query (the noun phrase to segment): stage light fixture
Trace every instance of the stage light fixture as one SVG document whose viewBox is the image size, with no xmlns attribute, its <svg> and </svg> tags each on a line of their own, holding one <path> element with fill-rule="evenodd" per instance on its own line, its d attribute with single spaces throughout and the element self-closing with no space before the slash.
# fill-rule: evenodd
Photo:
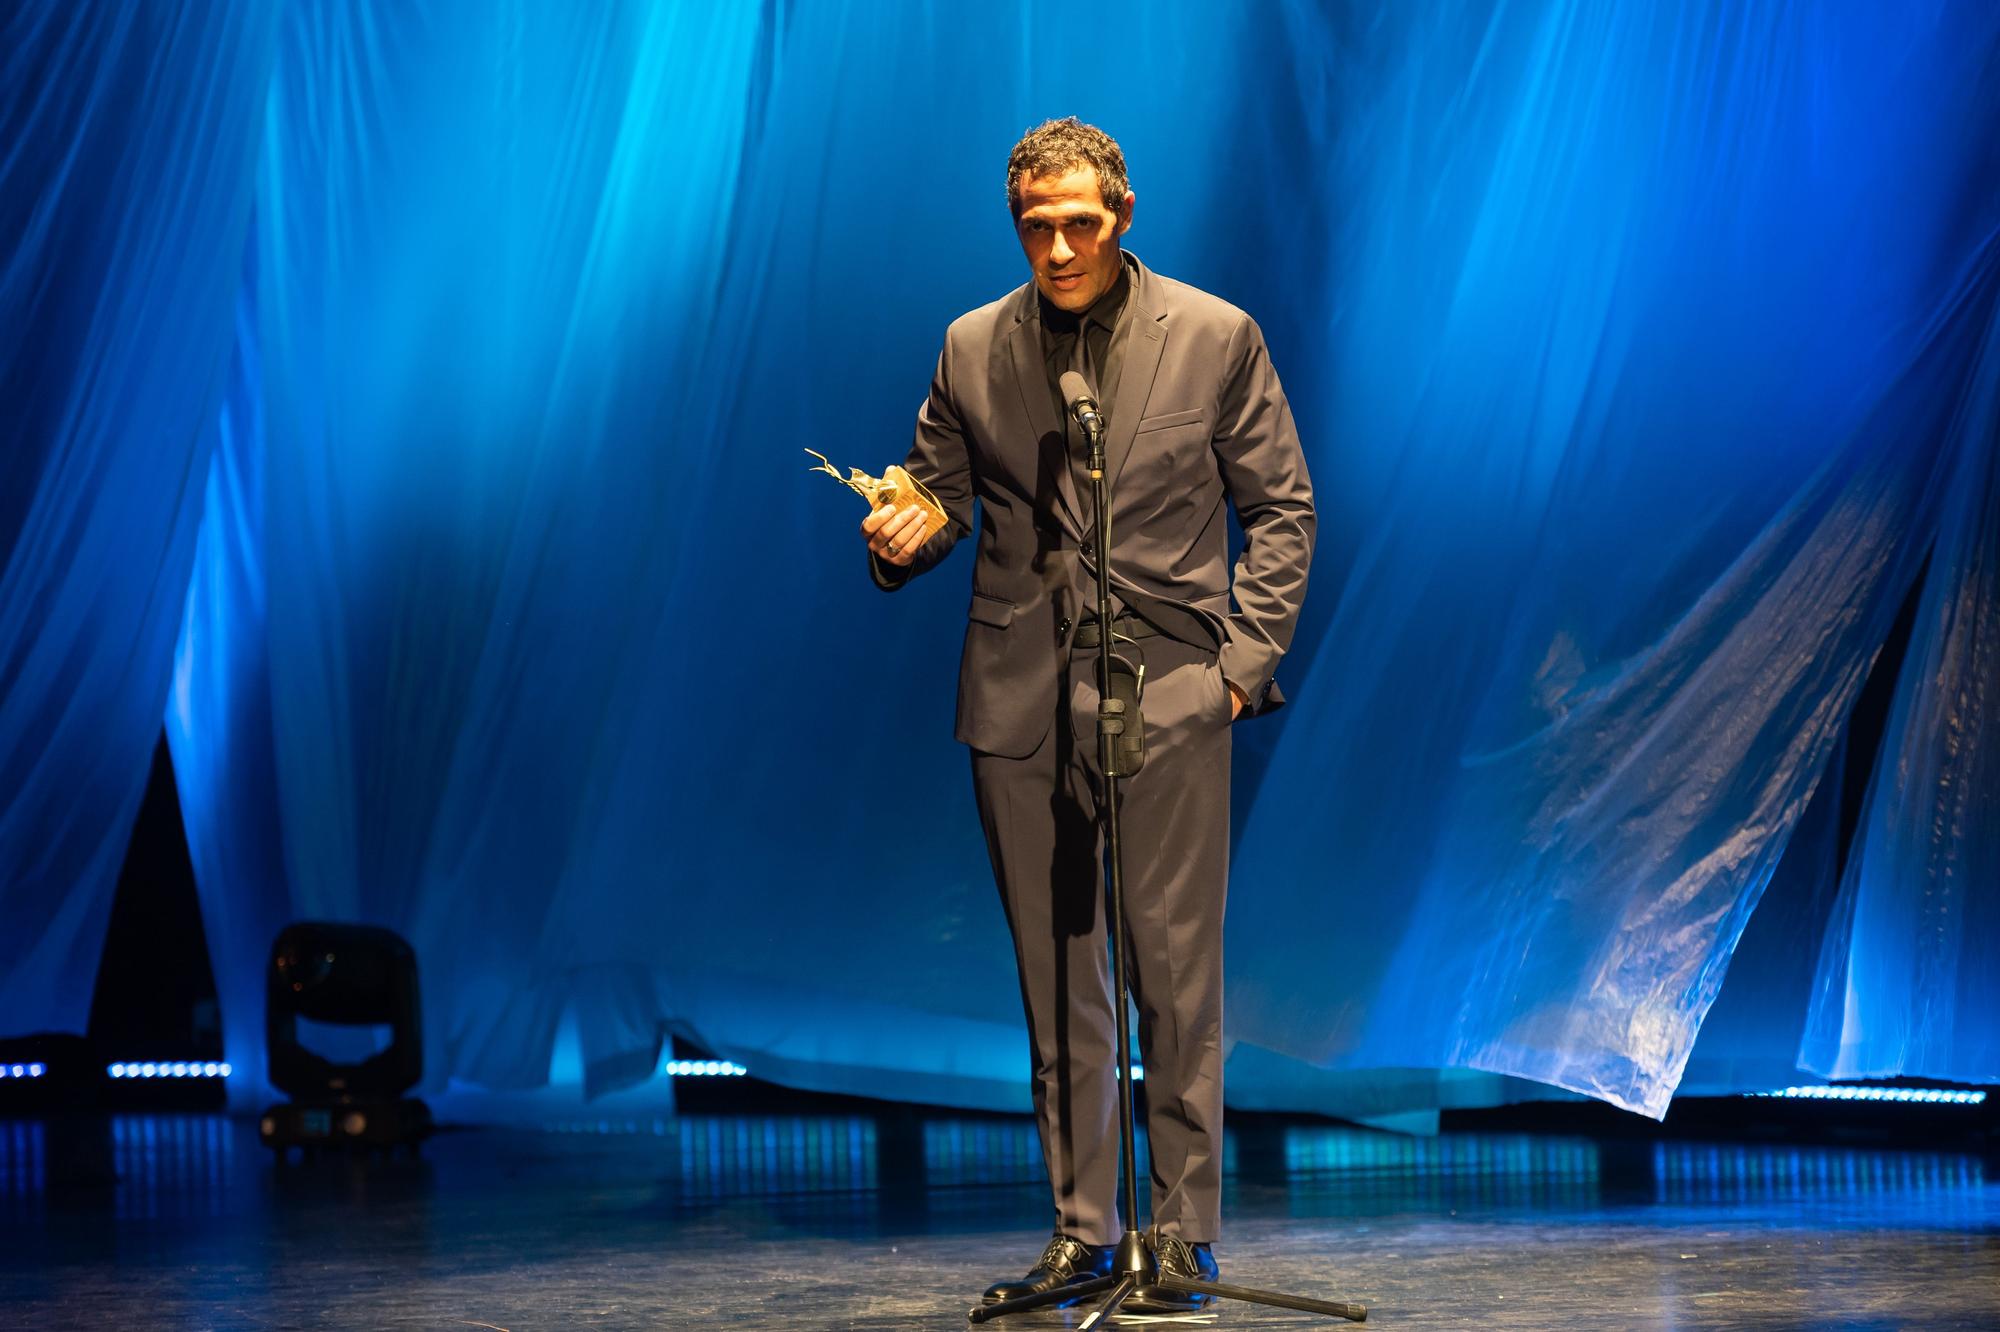
<svg viewBox="0 0 2000 1332">
<path fill-rule="evenodd" d="M 348 924 L 300 921 L 284 928 L 272 946 L 266 985 L 266 1033 L 270 1081 L 293 1099 L 268 1110 L 260 1121 L 260 1137 L 273 1150 L 341 1144 L 372 1147 L 415 1146 L 432 1130 L 431 1114 L 423 1101 L 403 1096 L 422 1077 L 423 1059 L 416 957 L 410 945 L 388 929 Z M 391 1036 L 387 1047 L 358 1062 L 338 1063 L 306 1048 L 299 1039 L 298 1021 L 353 1027 L 389 1027 Z"/>
</svg>

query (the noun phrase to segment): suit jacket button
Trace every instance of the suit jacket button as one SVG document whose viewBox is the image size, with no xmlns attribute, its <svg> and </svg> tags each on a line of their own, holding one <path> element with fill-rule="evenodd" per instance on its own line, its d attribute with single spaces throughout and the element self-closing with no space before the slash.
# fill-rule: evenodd
<svg viewBox="0 0 2000 1332">
<path fill-rule="evenodd" d="M 1056 630 L 1056 638 L 1059 643 L 1063 641 L 1070 628 L 1071 622 L 1068 617 L 1064 617 L 1059 620 Z"/>
</svg>

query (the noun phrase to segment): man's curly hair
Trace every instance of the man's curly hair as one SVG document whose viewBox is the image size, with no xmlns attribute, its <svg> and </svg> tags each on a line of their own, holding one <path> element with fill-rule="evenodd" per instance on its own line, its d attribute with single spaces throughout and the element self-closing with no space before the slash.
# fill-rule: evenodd
<svg viewBox="0 0 2000 1332">
<path fill-rule="evenodd" d="M 1123 215 L 1125 196 L 1130 190 L 1124 155 L 1115 140 L 1101 130 L 1072 116 L 1049 120 L 1027 131 L 1012 149 L 1007 165 L 1007 192 L 1010 211 L 1018 217 L 1020 209 L 1019 186 L 1023 177 L 1034 179 L 1086 166 L 1096 169 L 1105 206 L 1114 214 Z"/>
</svg>

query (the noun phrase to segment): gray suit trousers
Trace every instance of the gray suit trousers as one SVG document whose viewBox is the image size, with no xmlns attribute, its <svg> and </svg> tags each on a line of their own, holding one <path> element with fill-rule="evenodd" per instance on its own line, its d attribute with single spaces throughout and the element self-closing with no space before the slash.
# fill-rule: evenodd
<svg viewBox="0 0 2000 1332">
<path fill-rule="evenodd" d="M 1219 1236 L 1222 1151 L 1222 937 L 1228 858 L 1230 761 L 1229 696 L 1213 651 L 1151 636 L 1136 646 L 1145 659 L 1146 761 L 1140 773 L 1122 783 L 1120 817 L 1127 923 L 1144 1077 L 1152 1218 L 1163 1230 L 1198 1244 Z M 990 856 L 1014 939 L 1030 1042 L 1032 1089 L 1060 1232 L 1097 1245 L 1119 1238 L 1115 1040 L 1097 804 L 1102 788 L 1096 746 L 1096 654 L 1088 651 L 1070 659 L 1064 712 L 1035 751 L 1019 759 L 972 751 L 975 792 Z"/>
</svg>

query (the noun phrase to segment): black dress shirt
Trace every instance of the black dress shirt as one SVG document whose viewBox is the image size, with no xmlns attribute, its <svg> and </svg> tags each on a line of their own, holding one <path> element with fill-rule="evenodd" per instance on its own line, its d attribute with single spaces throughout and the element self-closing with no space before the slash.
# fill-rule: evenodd
<svg viewBox="0 0 2000 1332">
<path fill-rule="evenodd" d="M 1063 399 L 1059 384 L 1061 374 L 1079 368 L 1095 392 L 1101 410 L 1114 399 L 1120 358 L 1114 334 L 1128 302 L 1131 286 L 1130 277 L 1121 255 L 1120 274 L 1110 288 L 1082 313 L 1061 310 L 1037 290 L 1042 329 L 1042 338 L 1048 382 L 1060 419 L 1069 420 L 1068 403 Z M 1084 339 L 1085 359 L 1081 367 L 1074 362 L 1079 332 Z"/>
</svg>

